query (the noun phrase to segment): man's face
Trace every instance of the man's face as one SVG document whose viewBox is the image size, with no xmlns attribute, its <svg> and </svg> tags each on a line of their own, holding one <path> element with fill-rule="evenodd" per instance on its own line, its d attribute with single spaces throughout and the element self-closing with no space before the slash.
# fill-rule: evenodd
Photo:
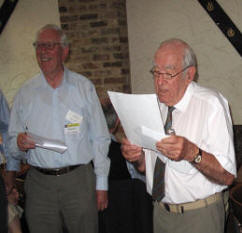
<svg viewBox="0 0 242 233">
<path fill-rule="evenodd" d="M 68 48 L 63 48 L 60 43 L 60 36 L 55 30 L 51 29 L 47 29 L 39 34 L 37 41 L 36 54 L 38 63 L 42 71 L 45 75 L 54 76 L 63 70 L 63 63 L 66 57 Z M 52 45 L 53 46 L 49 46 L 47 45 Z"/>
<path fill-rule="evenodd" d="M 170 79 L 167 79 L 165 75 L 154 75 L 154 81 L 155 89 L 160 102 L 164 103 L 168 106 L 172 106 L 179 102 L 183 96 L 187 87 L 191 81 L 187 76 L 189 75 L 185 71 Z M 183 67 L 183 57 L 184 49 L 175 48 L 170 46 L 165 46 L 160 48 L 159 48 L 155 55 L 155 70 L 159 73 L 166 73 L 174 75 L 182 71 Z"/>
</svg>

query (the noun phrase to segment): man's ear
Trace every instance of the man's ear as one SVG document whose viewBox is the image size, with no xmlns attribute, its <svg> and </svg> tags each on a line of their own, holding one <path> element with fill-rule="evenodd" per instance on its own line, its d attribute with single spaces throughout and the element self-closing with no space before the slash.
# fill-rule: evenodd
<svg viewBox="0 0 242 233">
<path fill-rule="evenodd" d="M 194 66 L 192 66 L 188 68 L 187 71 L 187 79 L 189 83 L 194 80 L 196 72 L 196 67 Z"/>
<path fill-rule="evenodd" d="M 67 58 L 69 54 L 69 46 L 65 46 L 62 50 L 62 61 L 64 62 Z"/>
</svg>

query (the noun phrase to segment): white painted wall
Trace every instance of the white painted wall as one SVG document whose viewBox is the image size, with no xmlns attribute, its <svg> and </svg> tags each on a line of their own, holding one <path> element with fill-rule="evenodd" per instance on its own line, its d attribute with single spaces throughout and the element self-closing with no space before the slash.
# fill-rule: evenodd
<svg viewBox="0 0 242 233">
<path fill-rule="evenodd" d="M 35 57 L 35 53 L 32 44 L 35 39 L 35 33 L 39 28 L 48 23 L 60 24 L 59 19 L 58 3 L 57 0 L 19 0 L 12 15 L 0 36 L 0 87 L 3 91 L 9 103 L 11 104 L 15 95 L 19 88 L 25 81 L 35 75 L 39 70 Z"/>
<path fill-rule="evenodd" d="M 230 104 L 232 112 L 234 124 L 242 124 L 242 59 L 241 57 L 210 18 L 197 0 L 126 0 L 127 10 L 131 71 L 132 93 L 149 93 L 153 92 L 153 85 L 152 78 L 149 72 L 152 65 L 153 54 L 158 47 L 161 41 L 173 37 L 181 38 L 190 44 L 197 55 L 199 68 L 199 78 L 198 82 L 202 85 L 216 89 L 222 93 L 228 100 Z M 230 17 L 242 32 L 242 4 L 241 0 L 217 0 Z"/>
</svg>

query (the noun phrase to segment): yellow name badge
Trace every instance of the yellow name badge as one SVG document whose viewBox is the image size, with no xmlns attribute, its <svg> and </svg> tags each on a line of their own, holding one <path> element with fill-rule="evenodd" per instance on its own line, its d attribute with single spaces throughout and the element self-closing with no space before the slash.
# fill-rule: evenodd
<svg viewBox="0 0 242 233">
<path fill-rule="evenodd" d="M 66 124 L 64 127 L 64 133 L 67 134 L 76 134 L 80 133 L 80 123 L 68 123 L 70 124 Z"/>
</svg>

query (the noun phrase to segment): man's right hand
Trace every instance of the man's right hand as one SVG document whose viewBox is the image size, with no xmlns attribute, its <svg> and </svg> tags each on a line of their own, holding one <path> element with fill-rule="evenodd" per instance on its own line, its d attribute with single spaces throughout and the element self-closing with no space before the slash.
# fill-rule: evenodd
<svg viewBox="0 0 242 233">
<path fill-rule="evenodd" d="M 144 153 L 142 147 L 135 145 L 130 143 L 127 138 L 123 138 L 122 143 L 121 150 L 122 148 L 122 153 L 125 159 L 132 163 L 136 166 L 139 171 L 144 172 L 145 168 L 145 164 Z"/>
<path fill-rule="evenodd" d="M 27 151 L 29 149 L 34 149 L 35 147 L 35 143 L 31 140 L 31 136 L 30 138 L 26 133 L 19 133 L 17 137 L 17 144 L 18 146 L 21 151 Z"/>
</svg>

